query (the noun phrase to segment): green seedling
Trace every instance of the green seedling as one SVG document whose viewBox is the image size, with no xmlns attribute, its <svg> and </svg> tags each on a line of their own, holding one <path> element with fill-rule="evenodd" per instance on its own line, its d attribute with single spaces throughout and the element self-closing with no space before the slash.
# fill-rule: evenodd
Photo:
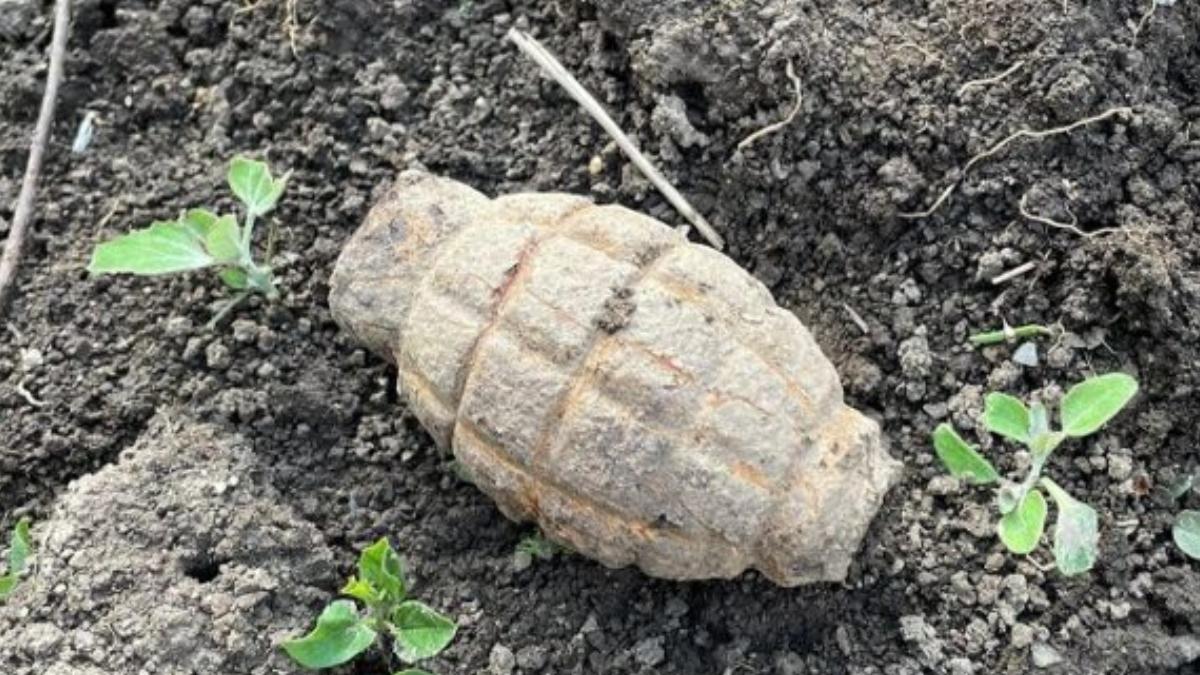
<svg viewBox="0 0 1200 675">
<path fill-rule="evenodd" d="M 969 336 L 968 340 L 972 345 L 981 346 L 996 344 L 1041 336 L 1054 336 L 1054 330 L 1046 326 L 1038 324 L 1028 324 L 1016 327 L 1012 327 L 1005 323 L 1002 329 L 980 333 Z"/>
<path fill-rule="evenodd" d="M 14 592 L 27 568 L 27 563 L 33 552 L 29 518 L 22 518 L 16 524 L 10 536 L 10 546 L 8 556 L 8 564 L 4 574 L 0 576 L 0 601 L 4 601 Z"/>
<path fill-rule="evenodd" d="M 1184 510 L 1178 514 L 1172 528 L 1172 536 L 1177 546 L 1189 557 L 1200 560 L 1200 511 L 1192 510 Z M 1182 499 L 1193 487 L 1195 478 L 1194 474 L 1189 473 L 1178 478 L 1168 489 L 1168 495 L 1174 500 Z"/>
<path fill-rule="evenodd" d="M 270 264 L 273 255 L 274 235 L 269 238 L 264 264 L 256 263 L 252 250 L 255 221 L 273 210 L 286 187 L 288 175 L 275 179 L 265 163 L 238 156 L 231 161 L 228 176 L 229 187 L 245 208 L 245 219 L 240 225 L 234 215 L 218 215 L 211 210 L 196 208 L 185 211 L 175 221 L 155 221 L 146 229 L 137 230 L 96 246 L 88 271 L 94 274 L 111 274 L 124 273 L 151 276 L 208 268 L 215 268 L 222 283 L 238 293 L 222 313 L 243 300 L 251 293 L 260 293 L 270 300 L 276 298 L 278 293 Z"/>
<path fill-rule="evenodd" d="M 1046 490 L 1059 511 L 1054 530 L 1054 556 L 1058 570 L 1069 577 L 1091 570 L 1098 553 L 1098 516 L 1092 508 L 1076 500 L 1042 472 L 1052 452 L 1066 439 L 1084 437 L 1096 432 L 1131 400 L 1138 388 L 1136 379 L 1121 373 L 1112 373 L 1088 379 L 1072 388 L 1063 399 L 1060 407 L 1061 429 L 1051 430 L 1049 410 L 1039 402 L 1028 407 L 1017 398 L 1001 393 L 989 393 L 985 400 L 984 423 L 989 431 L 1026 446 L 1033 458 L 1028 474 L 1018 483 L 1003 479 L 988 460 L 958 435 L 951 425 L 943 423 L 932 433 L 936 453 L 951 474 L 977 484 L 998 484 L 997 505 L 1001 515 L 996 529 L 1001 542 L 1014 554 L 1027 554 L 1035 549 L 1043 535 L 1048 509 L 1042 490 Z"/>
<path fill-rule="evenodd" d="M 552 559 L 558 554 L 564 552 L 564 547 L 544 537 L 541 532 L 537 532 L 522 539 L 516 546 L 516 554 L 529 556 L 529 558 L 547 561 Z"/>
<path fill-rule="evenodd" d="M 1188 556 L 1194 559 L 1200 559 L 1200 511 L 1192 510 L 1183 510 L 1177 517 L 1172 529 L 1173 538 L 1177 546 Z"/>
<path fill-rule="evenodd" d="M 340 592 L 354 600 L 336 600 L 326 607 L 318 617 L 316 627 L 306 636 L 286 641 L 281 645 L 292 659 L 304 667 L 315 669 L 331 668 L 346 663 L 376 644 L 381 634 L 391 637 L 392 653 L 404 663 L 409 664 L 436 656 L 450 643 L 457 631 L 457 623 L 420 602 L 409 599 L 403 564 L 384 537 L 362 551 L 357 564 L 357 575 L 351 576 Z M 426 671 L 407 669 L 395 675 L 421 675 Z M 361 612 L 355 599 L 366 608 Z"/>
</svg>

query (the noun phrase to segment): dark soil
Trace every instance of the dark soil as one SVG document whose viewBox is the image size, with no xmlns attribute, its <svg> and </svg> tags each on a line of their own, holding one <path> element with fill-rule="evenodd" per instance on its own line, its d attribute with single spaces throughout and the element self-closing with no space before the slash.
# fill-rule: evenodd
<svg viewBox="0 0 1200 675">
<path fill-rule="evenodd" d="M 1200 463 L 1200 2 L 1159 6 L 1134 38 L 1145 1 L 900 3 L 612 1 L 547 2 L 299 0 L 293 46 L 283 0 L 263 0 L 246 12 L 236 0 L 78 0 L 67 74 L 33 234 L 0 345 L 0 526 L 26 513 L 43 520 L 70 482 L 113 463 L 160 410 L 170 409 L 239 434 L 253 446 L 258 482 L 317 530 L 347 573 L 360 546 L 385 534 L 406 554 L 419 596 L 460 619 L 460 637 L 429 669 L 441 673 L 1027 673 L 1200 672 L 1200 568 L 1173 547 L 1169 526 L 1178 509 L 1200 505 L 1200 494 L 1173 503 L 1162 489 Z M 394 371 L 341 335 L 326 309 L 327 281 L 337 253 L 384 184 L 405 167 L 423 166 L 494 194 L 526 189 L 571 191 L 636 207 L 674 224 L 680 220 L 570 99 L 502 38 L 513 24 L 531 30 L 602 100 L 670 178 L 729 240 L 729 252 L 805 322 L 837 365 L 852 404 L 879 417 L 907 476 L 889 495 L 847 583 L 780 590 L 753 573 L 731 582 L 671 583 L 601 567 L 575 555 L 514 566 L 514 547 L 529 530 L 507 522 L 484 496 L 460 479 L 394 397 Z M 942 420 L 972 432 L 986 390 L 1053 398 L 1086 375 L 1120 369 L 1137 376 L 1143 388 L 1133 407 L 1096 436 L 1064 445 L 1048 469 L 1058 482 L 1101 513 L 1101 560 L 1091 573 L 1070 580 L 1051 570 L 1047 545 L 1025 559 L 1005 553 L 993 534 L 991 494 L 948 481 L 932 456 L 928 433 Z M 283 299 L 272 307 L 253 300 L 215 331 L 203 327 L 225 292 L 208 276 L 90 279 L 83 269 L 96 241 L 197 204 L 233 208 L 223 185 L 224 165 L 234 152 L 253 153 L 295 173 L 279 212 Z M 0 1 L 0 235 L 7 233 L 44 77 L 50 3 Z M 1037 368 L 1011 362 L 1012 344 L 973 351 L 964 338 L 1002 322 L 1063 324 L 1064 337 L 1043 341 Z M 1017 130 L 1064 126 L 1116 106 L 1132 109 L 1058 136 L 1020 140 L 961 174 L 969 158 Z M 803 107 L 791 124 L 739 151 L 737 142 L 792 109 L 788 59 L 803 84 Z M 68 149 L 86 111 L 99 114 L 95 140 L 82 156 Z M 1021 457 L 981 433 L 981 444 L 1005 471 L 1016 471 Z M 1021 216 L 1022 199 L 1028 212 L 1108 234 L 1088 237 Z M 902 217 L 930 206 L 947 185 L 962 182 L 929 218 Z M 1035 268 L 1000 285 L 989 280 L 1027 261 Z M 155 672 L 193 672 L 185 654 Z M 1001 74 L 1021 62 L 1006 78 L 960 90 L 966 82 Z M 354 672 L 383 672 L 380 660 Z"/>
</svg>

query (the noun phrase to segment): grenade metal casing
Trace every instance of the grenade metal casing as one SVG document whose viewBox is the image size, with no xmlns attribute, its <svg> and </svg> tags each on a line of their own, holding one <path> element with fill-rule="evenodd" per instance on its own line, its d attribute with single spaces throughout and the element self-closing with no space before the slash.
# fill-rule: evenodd
<svg viewBox="0 0 1200 675">
<path fill-rule="evenodd" d="M 842 579 L 900 465 L 885 452 L 877 423 L 844 404 L 838 374 L 798 318 L 777 306 L 767 289 L 723 254 L 693 243 L 659 221 L 631 210 L 561 193 L 519 194 L 490 199 L 464 184 L 418 172 L 405 172 L 377 203 L 339 258 L 331 283 L 330 303 L 335 320 L 362 343 L 398 365 L 400 393 L 439 446 L 451 450 L 475 482 L 511 520 L 535 521 L 548 537 L 611 567 L 635 564 L 650 575 L 673 579 L 729 578 L 752 566 L 780 585 Z"/>
</svg>

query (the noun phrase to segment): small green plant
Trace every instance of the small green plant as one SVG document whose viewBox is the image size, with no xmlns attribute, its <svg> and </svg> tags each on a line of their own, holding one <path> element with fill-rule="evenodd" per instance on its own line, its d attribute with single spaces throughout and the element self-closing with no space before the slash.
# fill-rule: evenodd
<svg viewBox="0 0 1200 675">
<path fill-rule="evenodd" d="M 989 393 L 985 400 L 984 423 L 989 431 L 1026 446 L 1030 452 L 1032 460 L 1028 474 L 1019 484 L 1001 478 L 990 462 L 958 435 L 951 425 L 943 423 L 932 433 L 936 453 L 951 474 L 977 484 L 999 483 L 997 505 L 1001 515 L 997 528 L 999 539 L 1012 553 L 1027 554 L 1035 549 L 1043 534 L 1047 512 L 1047 503 L 1039 488 L 1044 489 L 1055 502 L 1058 512 L 1054 535 L 1054 554 L 1057 568 L 1066 576 L 1083 573 L 1093 567 L 1098 551 L 1098 517 L 1092 508 L 1076 500 L 1042 472 L 1052 452 L 1067 438 L 1080 438 L 1096 432 L 1123 408 L 1136 393 L 1138 385 L 1135 379 L 1121 372 L 1091 378 L 1071 388 L 1063 399 L 1060 406 L 1061 430 L 1052 430 L 1049 410 L 1039 402 L 1027 407 L 1019 399 L 1003 393 Z"/>
<path fill-rule="evenodd" d="M 1041 336 L 1051 336 L 1055 334 L 1052 328 L 1038 324 L 1028 324 L 1016 327 L 1012 327 L 1005 323 L 1001 329 L 974 334 L 968 337 L 968 341 L 973 345 L 980 346 L 996 344 Z"/>
<path fill-rule="evenodd" d="M 340 593 L 363 603 L 366 612 L 360 611 L 354 600 L 337 600 L 328 605 L 318 617 L 316 627 L 306 636 L 284 642 L 282 647 L 294 661 L 308 668 L 319 669 L 335 667 L 351 660 L 375 644 L 381 634 L 390 635 L 392 642 L 392 653 L 407 665 L 438 655 L 451 641 L 457 630 L 455 622 L 424 604 L 407 598 L 408 591 L 403 564 L 384 537 L 361 552 L 357 565 L 357 575 L 350 577 Z M 395 675 L 421 675 L 426 671 L 407 669 Z"/>
<path fill-rule="evenodd" d="M 220 279 L 238 294 L 228 307 L 235 305 L 251 293 L 257 292 L 272 300 L 278 296 L 270 262 L 273 255 L 274 236 L 269 238 L 264 264 L 255 262 L 252 249 L 255 221 L 273 210 L 286 187 L 288 176 L 274 179 L 265 163 L 238 156 L 231 161 L 228 176 L 229 187 L 246 209 L 244 221 L 240 226 L 234 215 L 219 215 L 202 207 L 185 211 L 175 221 L 154 221 L 148 228 L 134 231 L 97 246 L 88 269 L 93 274 L 128 273 L 138 275 L 160 275 L 206 268 L 216 268 Z"/>
<path fill-rule="evenodd" d="M 1183 510 L 1177 516 L 1172 528 L 1173 539 L 1182 552 L 1189 557 L 1195 559 L 1200 559 L 1200 511 L 1194 510 Z M 1168 496 L 1173 500 L 1180 500 L 1193 488 L 1195 480 L 1195 474 L 1189 473 L 1181 476 L 1171 485 L 1167 489 Z"/>
<path fill-rule="evenodd" d="M 28 561 L 33 552 L 29 518 L 22 518 L 16 524 L 11 534 L 7 568 L 4 574 L 0 576 L 0 601 L 3 601 L 15 591 L 22 576 L 26 570 Z"/>
<path fill-rule="evenodd" d="M 516 546 L 515 554 L 529 556 L 530 559 L 537 559 L 547 561 L 552 559 L 565 550 L 562 546 L 548 539 L 539 531 L 523 538 Z"/>
</svg>

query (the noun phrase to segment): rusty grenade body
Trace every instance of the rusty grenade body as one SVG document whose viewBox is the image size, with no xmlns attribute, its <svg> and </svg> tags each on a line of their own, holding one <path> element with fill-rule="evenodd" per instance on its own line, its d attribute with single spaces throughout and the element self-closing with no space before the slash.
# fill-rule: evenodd
<svg viewBox="0 0 1200 675">
<path fill-rule="evenodd" d="M 563 194 L 516 194 L 492 200 L 463 184 L 418 172 L 405 172 L 380 200 L 342 253 L 331 281 L 331 306 L 335 319 L 357 339 L 398 366 L 400 388 L 412 410 L 440 447 L 451 449 L 473 480 L 511 519 L 536 521 L 547 536 L 609 566 L 636 565 L 651 575 L 674 579 L 731 577 L 752 566 L 780 585 L 842 579 L 876 509 L 901 468 L 884 450 L 877 424 L 844 404 L 838 376 L 803 324 L 776 304 L 765 287 L 718 251 L 690 243 L 664 223 L 619 206 L 597 206 L 585 198 Z"/>
</svg>

